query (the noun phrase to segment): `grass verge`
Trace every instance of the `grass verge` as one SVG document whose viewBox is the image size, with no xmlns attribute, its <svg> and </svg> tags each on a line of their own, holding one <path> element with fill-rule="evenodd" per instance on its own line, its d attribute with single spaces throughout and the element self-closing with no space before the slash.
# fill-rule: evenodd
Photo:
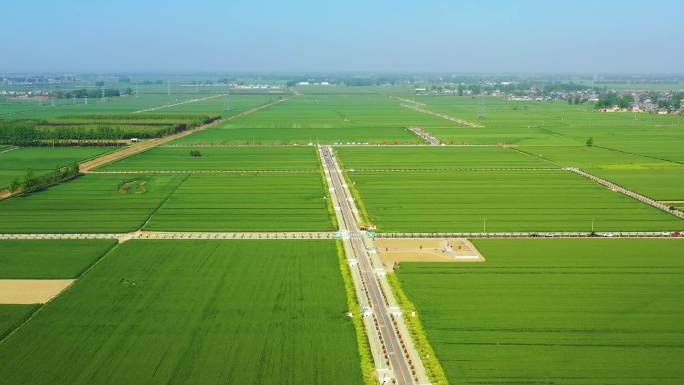
<svg viewBox="0 0 684 385">
<path fill-rule="evenodd" d="M 398 279 L 395 273 L 388 273 L 386 276 L 394 294 L 398 304 L 401 307 L 403 316 L 415 347 L 419 354 L 426 371 L 428 377 L 432 385 L 447 385 L 448 381 L 446 375 L 429 342 L 427 335 L 417 314 L 416 307 L 408 298 L 402 290 Z"/>
<path fill-rule="evenodd" d="M 345 288 L 348 308 L 352 315 L 352 321 L 355 329 L 358 349 L 364 385 L 376 385 L 375 370 L 367 334 L 363 323 L 361 309 L 356 297 L 354 285 L 352 279 L 351 272 L 345 256 L 344 248 L 341 240 L 336 241 L 338 259 Z"/>
</svg>

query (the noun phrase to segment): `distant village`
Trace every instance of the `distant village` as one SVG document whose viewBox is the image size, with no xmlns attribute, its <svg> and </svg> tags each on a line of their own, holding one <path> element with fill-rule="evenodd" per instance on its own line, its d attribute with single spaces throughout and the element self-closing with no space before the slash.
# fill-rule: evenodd
<svg viewBox="0 0 684 385">
<path fill-rule="evenodd" d="M 566 101 L 570 104 L 577 104 L 592 103 L 597 111 L 606 112 L 640 112 L 664 115 L 679 115 L 684 114 L 684 92 L 664 91 L 621 91 L 582 86 L 578 84 L 566 83 L 543 85 L 522 85 L 518 83 L 502 81 L 503 82 L 484 82 L 480 85 L 454 84 L 423 86 L 415 88 L 415 93 L 421 95 L 431 95 L 492 96 L 505 98 L 510 101 Z"/>
</svg>

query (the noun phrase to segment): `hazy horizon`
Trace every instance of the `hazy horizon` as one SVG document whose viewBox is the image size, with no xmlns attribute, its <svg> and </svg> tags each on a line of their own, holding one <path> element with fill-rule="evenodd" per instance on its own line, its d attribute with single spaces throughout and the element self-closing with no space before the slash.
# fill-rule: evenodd
<svg viewBox="0 0 684 385">
<path fill-rule="evenodd" d="M 0 45 L 2 72 L 153 73 L 321 73 L 344 72 L 384 73 L 541 74 L 679 74 L 683 72 L 684 55 L 680 17 L 684 12 L 684 3 L 666 0 L 655 6 L 636 1 L 605 1 L 600 4 L 584 1 L 565 4 L 550 4 L 540 1 L 490 1 L 485 4 L 438 1 L 428 1 L 417 4 L 403 1 L 366 3 L 359 1 L 329 4 L 301 1 L 287 3 L 238 1 L 229 3 L 210 1 L 188 3 L 177 1 L 153 4 L 125 0 L 114 3 L 96 1 L 64 0 L 49 3 L 29 0 L 5 5 L 6 18 L 0 26 L 0 31 L 6 37 Z"/>
</svg>

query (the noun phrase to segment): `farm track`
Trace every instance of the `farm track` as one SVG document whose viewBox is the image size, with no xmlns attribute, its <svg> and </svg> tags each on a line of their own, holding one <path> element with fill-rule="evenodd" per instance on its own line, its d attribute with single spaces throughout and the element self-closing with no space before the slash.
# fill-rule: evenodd
<svg viewBox="0 0 684 385">
<path fill-rule="evenodd" d="M 409 128 L 410 131 L 417 135 L 431 145 L 438 145 L 442 144 L 442 141 L 433 136 L 429 133 L 422 129 L 418 127 Z"/>
<path fill-rule="evenodd" d="M 474 128 L 484 128 L 485 126 L 462 119 L 458 118 L 442 113 L 435 112 L 424 108 L 427 105 L 420 103 L 407 99 L 396 97 L 393 98 L 403 102 L 405 102 L 400 104 L 403 107 L 411 109 L 415 111 L 434 116 L 451 121 L 455 122 L 462 125 Z"/>
<path fill-rule="evenodd" d="M 140 113 L 154 111 L 177 106 L 208 100 L 220 97 L 226 96 L 228 94 L 219 94 L 201 98 L 197 98 L 188 100 L 181 102 L 145 109 L 132 112 L 134 113 Z"/>
<path fill-rule="evenodd" d="M 338 237 L 337 232 L 171 232 L 149 231 L 138 231 L 126 233 L 32 233 L 0 234 L 0 240 L 67 240 L 90 239 L 114 239 L 123 242 L 134 239 L 157 240 L 167 240 L 178 239 L 195 240 L 226 239 L 252 239 L 256 240 L 281 239 L 334 239 Z"/>
<path fill-rule="evenodd" d="M 684 212 L 677 210 L 671 210 L 669 205 L 662 203 L 644 195 L 628 189 L 617 184 L 589 173 L 576 167 L 567 167 L 566 170 L 573 172 L 611 189 L 611 190 L 616 191 L 656 208 L 666 212 L 679 218 L 684 219 Z"/>
<path fill-rule="evenodd" d="M 345 171 L 352 172 L 405 172 L 428 171 L 438 172 L 459 171 L 555 171 L 564 170 L 560 167 L 534 168 L 527 168 L 521 167 L 519 168 L 511 167 L 455 167 L 453 168 L 407 168 L 387 169 L 367 168 L 369 169 L 355 168 L 344 169 Z"/>
<path fill-rule="evenodd" d="M 93 168 L 125 158 L 164 144 L 177 139 L 190 135 L 221 123 L 239 118 L 272 106 L 279 103 L 289 100 L 289 98 L 281 99 L 226 117 L 196 128 L 160 138 L 144 141 L 130 146 L 122 150 L 106 154 L 100 157 L 81 163 L 80 168 L 80 173 L 89 173 Z"/>
<path fill-rule="evenodd" d="M 10 233 L 0 234 L 0 240 L 49 240 L 100 239 L 115 239 L 121 241 L 125 241 L 133 239 L 258 239 L 343 239 L 350 234 L 343 232 L 210 232 L 156 231 L 137 231 L 125 233 Z M 381 239 L 404 238 L 541 238 L 549 237 L 562 238 L 596 238 L 609 233 L 600 233 L 593 235 L 589 232 L 460 232 L 420 232 L 398 233 L 390 232 L 386 233 L 377 233 L 374 238 Z M 674 231 L 646 232 L 611 232 L 609 237 L 622 238 L 666 238 L 671 236 Z"/>
<path fill-rule="evenodd" d="M 613 232 L 597 233 L 593 236 L 591 232 L 494 232 L 490 233 L 486 232 L 450 232 L 402 233 L 377 233 L 375 238 L 382 239 L 405 238 L 435 238 L 439 239 L 450 238 L 465 238 L 469 239 L 476 238 L 594 238 L 598 237 L 623 238 L 665 238 L 672 237 L 674 231 L 646 232 Z"/>
<path fill-rule="evenodd" d="M 330 146 L 320 146 L 320 155 L 329 189 L 335 206 L 335 212 L 356 291 L 368 337 L 378 377 L 384 384 L 386 380 L 391 380 L 400 385 L 429 383 L 425 370 L 418 353 L 414 347 L 400 310 L 385 276 L 385 271 L 375 252 L 373 242 L 366 232 L 360 230 L 358 212 L 351 194 L 344 182 L 340 168 Z"/>
<path fill-rule="evenodd" d="M 0 154 L 3 154 L 17 149 L 20 147 L 14 146 L 3 150 L 0 150 Z"/>
</svg>

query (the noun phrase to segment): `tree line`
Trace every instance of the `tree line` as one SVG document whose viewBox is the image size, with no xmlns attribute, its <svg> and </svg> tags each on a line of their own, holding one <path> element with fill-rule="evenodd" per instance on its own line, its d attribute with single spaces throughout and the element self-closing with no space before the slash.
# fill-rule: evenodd
<svg viewBox="0 0 684 385">
<path fill-rule="evenodd" d="M 0 144 L 4 144 L 20 146 L 61 145 L 68 145 L 70 141 L 99 141 L 112 143 L 120 140 L 134 137 L 144 139 L 155 138 L 170 135 L 194 128 L 200 125 L 211 123 L 220 117 L 205 117 L 192 120 L 187 123 L 172 123 L 156 125 L 138 125 L 132 124 L 128 125 L 124 122 L 117 124 L 108 124 L 98 125 L 97 123 L 80 125 L 80 124 L 60 126 L 49 126 L 49 122 L 42 120 L 0 120 Z"/>
<path fill-rule="evenodd" d="M 75 98 L 79 99 L 84 98 L 89 98 L 94 99 L 102 97 L 104 92 L 104 97 L 117 97 L 123 95 L 131 95 L 135 92 L 129 87 L 122 90 L 112 88 L 98 89 L 86 89 L 64 90 L 51 91 L 49 94 L 50 97 L 61 99 L 70 99 Z"/>
<path fill-rule="evenodd" d="M 59 166 L 55 168 L 55 170 L 46 174 L 35 176 L 32 169 L 28 169 L 22 182 L 17 177 L 12 181 L 9 187 L 10 193 L 29 193 L 42 190 L 59 183 L 72 179 L 80 174 L 78 161 L 66 166 Z"/>
</svg>

